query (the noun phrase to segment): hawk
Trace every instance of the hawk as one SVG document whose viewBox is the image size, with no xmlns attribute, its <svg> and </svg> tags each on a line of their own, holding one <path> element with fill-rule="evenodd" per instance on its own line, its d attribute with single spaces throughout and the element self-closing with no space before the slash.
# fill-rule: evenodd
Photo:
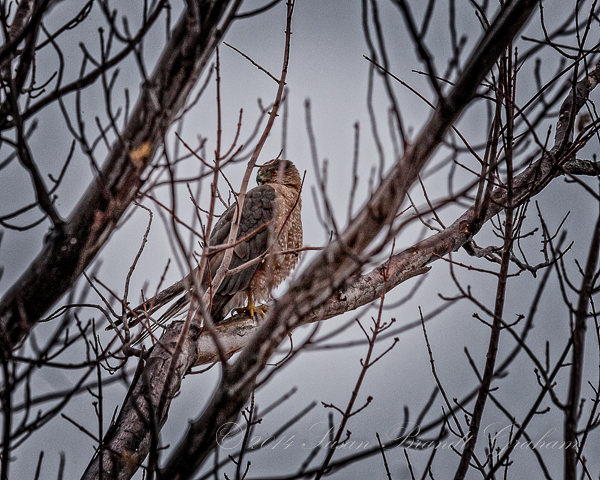
<svg viewBox="0 0 600 480">
<path fill-rule="evenodd" d="M 256 179 L 258 186 L 247 192 L 242 209 L 237 238 L 229 268 L 231 270 L 242 267 L 237 273 L 225 277 L 217 289 L 212 299 L 211 316 L 214 322 L 222 320 L 232 309 L 241 306 L 247 300 L 246 309 L 253 317 L 258 309 L 265 311 L 255 303 L 267 301 L 273 289 L 285 280 L 297 264 L 303 240 L 303 233 L 301 215 L 301 180 L 297 169 L 291 161 L 275 159 L 265 164 L 258 171 Z M 227 209 L 216 224 L 210 236 L 209 242 L 211 246 L 221 245 L 227 242 L 230 232 L 235 209 L 234 205 Z M 225 249 L 210 257 L 209 262 L 211 278 L 215 276 L 225 254 Z M 256 261 L 245 268 L 241 266 L 263 257 L 261 261 Z M 272 254 L 267 258 L 264 254 Z"/>
<path fill-rule="evenodd" d="M 253 316 L 258 312 L 264 313 L 267 308 L 256 303 L 268 301 L 272 290 L 287 278 L 298 262 L 303 236 L 301 213 L 301 177 L 292 161 L 275 159 L 259 168 L 256 179 L 258 185 L 246 193 L 242 208 L 237 237 L 229 267 L 235 273 L 225 276 L 213 295 L 210 312 L 214 323 L 219 322 L 233 309 L 246 310 Z M 189 285 L 189 279 L 184 279 L 147 302 L 148 310 L 142 305 L 133 310 L 132 326 L 144 316 L 144 312 L 152 313 L 163 306 L 184 290 L 183 284 Z M 209 246 L 214 247 L 227 244 L 236 208 L 236 203 L 224 212 L 214 227 L 209 238 Z M 225 248 L 216 248 L 209 258 L 202 285 L 205 290 L 214 277 L 225 255 Z M 189 290 L 160 317 L 159 324 L 164 323 L 186 309 L 189 304 Z M 244 309 L 237 308 L 247 303 Z"/>
</svg>

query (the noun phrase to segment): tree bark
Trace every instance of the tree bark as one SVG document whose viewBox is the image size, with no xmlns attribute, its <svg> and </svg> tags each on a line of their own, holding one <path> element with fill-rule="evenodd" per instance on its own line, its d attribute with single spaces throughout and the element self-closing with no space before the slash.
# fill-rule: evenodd
<svg viewBox="0 0 600 480">
<path fill-rule="evenodd" d="M 127 124 L 112 148 L 99 176 L 91 183 L 78 205 L 65 223 L 48 234 L 41 252 L 21 277 L 6 293 L 0 301 L 0 354 L 4 358 L 9 357 L 13 349 L 20 344 L 31 328 L 74 283 L 109 238 L 123 214 L 134 199 L 143 183 L 143 176 L 155 153 L 162 144 L 165 136 L 230 23 L 241 0 L 219 0 L 215 2 L 202 0 L 190 3 L 177 25 L 151 76 L 142 87 L 140 95 Z"/>
<path fill-rule="evenodd" d="M 533 0 L 518 0 L 505 5 L 471 57 L 458 81 L 445 98 L 441 99 L 432 117 L 415 142 L 393 168 L 369 201 L 338 240 L 327 246 L 292 285 L 280 301 L 276 302 L 263 323 L 248 340 L 236 362 L 225 369 L 221 383 L 203 415 L 191 425 L 186 435 L 159 475 L 169 479 L 190 478 L 207 457 L 216 443 L 221 426 L 235 419 L 247 401 L 255 381 L 270 356 L 291 330 L 306 322 L 313 312 L 322 307 L 362 267 L 361 256 L 381 230 L 392 223 L 406 193 L 451 126 L 474 97 L 478 87 L 508 43 L 524 24 L 537 3 Z M 169 369 L 169 353 L 165 348 L 174 345 L 178 337 L 178 326 L 174 325 L 165 331 L 154 349 L 142 374 L 132 387 L 114 428 L 105 439 L 105 456 L 110 457 L 110 462 L 121 462 L 121 468 L 129 469 L 125 464 L 129 459 L 141 463 L 149 447 L 150 425 L 160 425 L 166 417 L 170 400 L 164 403 L 164 411 L 152 411 L 158 403 L 157 399 L 145 400 L 155 392 L 165 391 L 171 399 L 177 390 L 182 378 L 173 378 L 184 373 L 198 361 L 197 338 L 200 332 L 192 330 L 185 340 L 175 365 Z M 475 232 L 461 227 L 460 221 L 456 227 L 465 243 Z M 145 395 L 143 376 L 152 379 L 152 393 Z M 453 250 L 453 245 L 440 242 L 437 247 L 445 254 Z M 413 274 L 424 271 L 421 265 L 415 267 Z M 428 257 L 426 264 L 434 257 L 430 252 L 422 258 Z M 420 257 L 413 249 L 407 256 Z M 402 268 L 399 275 L 395 284 L 402 282 Z M 89 474 L 83 478 L 98 478 Z M 159 421 L 152 423 L 152 415 Z M 346 306 L 352 304 L 347 297 Z M 166 375 L 170 371 L 176 375 Z M 450 236 L 445 241 L 452 241 Z"/>
</svg>

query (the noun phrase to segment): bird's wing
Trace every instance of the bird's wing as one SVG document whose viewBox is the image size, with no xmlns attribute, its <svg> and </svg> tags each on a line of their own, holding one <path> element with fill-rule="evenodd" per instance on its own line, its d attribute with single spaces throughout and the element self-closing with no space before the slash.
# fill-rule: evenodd
<svg viewBox="0 0 600 480">
<path fill-rule="evenodd" d="M 233 269 L 261 255 L 266 251 L 268 246 L 269 222 L 273 219 L 275 207 L 276 192 L 274 188 L 268 185 L 260 185 L 247 192 L 245 199 L 237 235 L 237 240 L 244 239 L 234 247 L 234 251 L 229 268 Z M 174 302 L 158 321 L 162 324 L 174 317 L 189 304 L 189 292 L 183 285 L 188 283 L 192 278 L 187 278 L 164 290 L 157 297 L 147 301 L 133 310 L 134 314 L 130 315 L 129 326 L 134 326 L 138 321 L 137 315 L 143 316 L 145 312 L 144 306 L 154 305 L 148 308 L 150 314 L 156 311 L 177 296 L 183 294 L 178 300 Z M 222 311 L 231 298 L 238 292 L 247 289 L 261 263 L 256 263 L 231 276 L 226 276 L 214 296 L 211 312 L 214 321 L 219 321 L 227 312 Z M 223 245 L 228 239 L 235 210 L 235 205 L 231 205 L 223 214 L 213 228 L 209 241 L 210 246 Z M 225 251 L 223 250 L 212 255 L 209 261 L 210 274 L 213 279 L 222 261 Z M 208 278 L 205 272 L 203 284 L 207 286 Z M 116 320 L 114 325 L 120 325 L 122 321 Z M 114 328 L 110 325 L 106 330 Z M 176 286 L 176 291 L 170 292 Z M 196 275 L 195 271 L 189 275 Z"/>
<path fill-rule="evenodd" d="M 275 209 L 276 191 L 271 185 L 261 185 L 247 192 L 244 202 L 237 237 L 238 243 L 234 248 L 229 268 L 234 269 L 262 255 L 268 249 L 269 223 L 273 218 Z M 217 310 L 222 309 L 232 296 L 238 292 L 248 288 L 261 262 L 249 266 L 233 275 L 224 278 L 213 299 L 213 317 Z M 209 242 L 213 246 L 225 243 L 231 230 L 231 225 L 235 208 L 235 204 L 225 212 L 215 226 L 211 234 Z M 213 256 L 210 261 L 211 277 L 215 275 L 224 255 L 224 250 Z"/>
</svg>

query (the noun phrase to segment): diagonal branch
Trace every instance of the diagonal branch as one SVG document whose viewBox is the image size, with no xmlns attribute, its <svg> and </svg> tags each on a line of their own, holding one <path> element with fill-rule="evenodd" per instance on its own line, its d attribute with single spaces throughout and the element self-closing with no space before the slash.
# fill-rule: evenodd
<svg viewBox="0 0 600 480">
<path fill-rule="evenodd" d="M 395 255 L 386 263 L 387 279 L 387 289 L 390 290 L 409 279 L 428 272 L 431 263 L 465 246 L 479 230 L 483 224 L 504 210 L 508 204 L 506 187 L 498 187 L 492 191 L 488 207 L 481 222 L 476 203 L 445 229 L 419 242 L 413 246 Z M 541 192 L 552 180 L 565 172 L 572 175 L 600 175 L 600 168 L 594 161 L 570 159 L 573 153 L 568 150 L 561 154 L 558 142 L 553 149 L 544 153 L 541 158 L 512 179 L 513 196 L 512 207 L 516 208 Z M 305 316 L 299 324 L 305 324 L 334 317 L 356 309 L 381 297 L 385 283 L 381 266 L 367 273 L 354 278 L 338 291 L 336 295 L 319 308 L 315 309 Z M 250 334 L 259 329 L 250 318 L 238 317 L 219 325 L 221 339 L 230 354 L 240 350 L 250 341 Z M 576 87 L 582 96 L 577 101 L 577 108 L 572 112 L 572 92 L 562 106 L 557 129 L 563 131 L 563 126 L 569 124 L 571 115 L 576 115 L 590 93 L 596 86 L 600 77 L 600 61 Z M 213 362 L 216 354 L 203 333 L 198 340 L 196 365 Z M 556 141 L 561 142 L 562 134 Z"/>
<path fill-rule="evenodd" d="M 230 23 L 241 0 L 222 0 L 211 4 L 211 8 L 202 8 L 196 17 L 188 10 L 183 14 L 151 76 L 143 86 L 137 103 L 117 142 L 113 146 L 102 170 L 103 185 L 93 181 L 61 231 L 54 230 L 48 236 L 41 252 L 23 275 L 0 300 L 0 352 L 5 357 L 21 341 L 38 320 L 71 286 L 105 243 L 142 185 L 143 173 L 161 144 L 168 129 L 184 104 L 195 83 Z M 229 5 L 233 6 L 226 16 Z"/>
<path fill-rule="evenodd" d="M 420 171 L 442 141 L 449 128 L 473 99 L 480 84 L 506 46 L 525 23 L 537 2 L 530 0 L 516 0 L 505 5 L 471 56 L 461 77 L 446 97 L 440 100 L 434 113 L 414 143 L 407 150 L 356 217 L 338 239 L 327 246 L 292 284 L 286 294 L 276 302 L 264 322 L 241 352 L 236 362 L 223 373 L 223 378 L 212 399 L 201 416 L 191 424 L 183 439 L 171 456 L 161 474 L 162 478 L 177 479 L 190 478 L 206 459 L 216 444 L 219 434 L 227 434 L 226 424 L 235 420 L 250 396 L 254 383 L 272 354 L 291 331 L 303 322 L 312 311 L 322 305 L 360 269 L 363 262 L 362 255 L 381 231 L 392 223 L 410 187 L 416 180 Z"/>
<path fill-rule="evenodd" d="M 386 266 L 387 286 L 384 280 L 382 268 L 378 267 L 363 275 L 355 277 L 324 304 L 305 315 L 290 328 L 334 317 L 362 306 L 380 298 L 385 288 L 389 290 L 415 276 L 426 273 L 430 268 L 429 264 L 451 252 L 457 251 L 471 240 L 476 231 L 475 224 L 479 227 L 504 209 L 507 204 L 506 189 L 499 186 L 492 193 L 488 208 L 482 222 L 475 206 L 469 209 L 452 224 L 442 231 L 393 256 Z M 552 152 L 560 153 L 556 150 L 544 153 L 543 157 L 513 179 L 513 207 L 519 206 L 544 189 L 552 179 L 562 174 L 564 170 L 573 174 L 583 173 L 578 165 L 571 166 L 572 161 L 562 162 L 561 158 L 554 156 Z M 234 317 L 215 326 L 220 341 L 229 356 L 248 346 L 259 327 L 251 317 Z M 180 358 L 181 365 L 178 371 L 185 372 L 193 365 L 211 364 L 219 357 L 209 332 L 202 332 L 196 337 L 192 334 L 183 349 L 187 356 Z M 169 326 L 151 356 L 153 363 L 147 366 L 153 370 L 153 377 L 158 383 L 170 359 L 168 351 L 173 344 L 168 341 L 179 338 L 183 324 L 176 322 Z M 119 416 L 113 439 L 128 434 L 127 428 L 138 422 L 138 428 L 145 429 L 138 413 L 125 404 L 124 410 Z M 143 386 L 134 382 L 129 399 L 135 398 Z M 594 69 L 588 77 L 590 92 L 595 85 L 594 76 L 598 70 Z M 164 291 L 166 295 L 173 294 L 173 289 L 180 291 L 183 285 L 177 285 Z M 565 117 L 561 117 L 561 122 L 568 122 L 571 111 L 563 104 L 564 110 L 570 113 Z M 562 165 L 563 169 L 551 167 L 555 161 Z M 173 396 L 179 387 L 173 384 Z M 134 446 L 129 442 L 129 449 Z M 578 106 L 584 102 L 578 101 Z M 584 173 L 590 173 L 587 168 Z"/>
</svg>

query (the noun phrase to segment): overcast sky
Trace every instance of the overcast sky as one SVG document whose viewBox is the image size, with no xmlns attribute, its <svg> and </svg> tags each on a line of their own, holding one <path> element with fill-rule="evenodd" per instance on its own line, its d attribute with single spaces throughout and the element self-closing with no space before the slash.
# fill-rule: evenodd
<svg viewBox="0 0 600 480">
<path fill-rule="evenodd" d="M 305 245 L 323 246 L 331 233 L 321 225 L 317 211 L 323 212 L 307 131 L 305 102 L 309 101 L 318 160 L 328 162 L 327 193 L 340 228 L 345 227 L 351 185 L 356 121 L 360 129 L 359 183 L 353 212 L 364 204 L 369 190 L 369 177 L 380 165 L 367 107 L 369 65 L 362 27 L 361 1 L 298 0 L 294 13 L 287 102 L 288 117 L 286 155 L 306 176 L 303 198 Z M 287 436 L 294 435 L 289 448 L 274 448 L 260 453 L 253 462 L 249 477 L 290 473 L 296 470 L 311 448 L 327 433 L 327 411 L 320 402 L 345 406 L 357 378 L 366 345 L 302 353 L 257 394 L 257 403 L 263 407 L 294 386 L 299 391 L 256 428 L 256 435 L 265 438 L 312 401 L 319 403 Z M 355 439 L 375 444 L 375 432 L 388 439 L 394 435 L 408 404 L 413 422 L 435 386 L 420 326 L 403 333 L 394 349 L 368 373 L 357 403 L 361 406 L 369 394 L 374 398 L 371 406 L 348 425 Z M 450 398 L 460 397 L 478 385 L 464 351 L 466 346 L 481 369 L 487 347 L 488 329 L 472 317 L 476 307 L 465 302 L 450 307 L 427 326 L 440 377 Z M 258 98 L 267 106 L 273 99 L 278 85 L 237 53 L 224 45 L 219 48 L 222 83 L 223 142 L 226 146 L 235 136 L 239 113 L 243 109 L 242 139 L 248 137 L 258 117 Z M 56 475 L 59 452 L 66 452 L 65 478 L 79 478 L 93 454 L 93 442 L 63 418 L 57 418 L 17 452 L 11 478 L 32 478 L 38 453 L 43 448 L 49 479 Z M 234 22 L 224 39 L 278 77 L 283 54 L 286 5 L 282 3 L 264 14 Z M 566 267 L 575 272 L 574 258 L 584 261 L 596 208 L 583 190 L 558 180 L 538 199 L 552 229 L 557 228 L 564 214 L 571 213 L 565 226 L 575 244 Z M 399 11 L 388 2 L 378 2 L 392 72 L 430 100 L 434 99 L 419 62 Z M 98 278 L 121 294 L 125 278 L 141 242 L 148 215 L 137 208 L 131 219 L 115 232 L 101 254 Z M 204 374 L 187 376 L 161 435 L 163 444 L 175 445 L 191 419 L 199 415 L 219 376 L 216 368 Z M 57 105 L 45 110 L 30 144 L 44 174 L 56 174 L 70 148 L 71 138 Z M 0 264 L 6 269 L 0 283 L 0 295 L 17 279 L 40 249 L 48 222 L 26 233 L 5 230 L 0 252 Z M 137 302 L 143 284 L 153 293 L 169 258 L 174 258 L 165 225 L 156 214 L 148 242 L 132 280 L 132 303 Z M 401 326 L 419 319 L 419 305 L 426 315 L 444 303 L 437 294 L 456 295 L 446 262 L 436 262 L 415 297 L 403 306 L 384 311 Z M 198 144 L 198 136 L 207 137 L 205 152 L 211 160 L 217 133 L 214 77 L 200 100 L 187 114 L 180 136 L 191 145 Z M 531 344 L 542 353 L 547 339 L 558 339 L 553 359 L 568 334 L 568 318 L 556 290 L 541 306 Z M 76 77 L 82 54 L 77 42 L 84 41 L 90 52 L 98 52 L 97 28 L 104 20 L 96 4 L 85 23 L 62 40 L 69 76 Z M 8 212 L 34 199 L 27 173 L 15 162 L 0 174 L 0 209 Z M 78 147 L 56 204 L 62 216 L 67 216 L 92 177 L 89 161 Z M 448 3 L 442 0 L 435 9 L 427 41 L 440 75 L 445 71 L 451 43 L 448 27 Z M 532 364 L 524 362 L 523 370 L 503 384 L 497 396 L 508 399 L 523 396 L 522 404 L 511 403 L 518 418 L 528 411 L 537 389 Z M 432 110 L 408 88 L 393 86 L 410 139 L 415 137 Z M 537 285 L 526 272 L 509 286 L 506 313 L 507 321 L 525 313 Z M 375 76 L 374 108 L 385 154 L 385 170 L 394 162 L 394 147 L 390 139 L 386 99 L 379 76 Z M 461 132 L 473 144 L 483 141 L 488 129 L 486 108 L 474 107 L 459 121 Z M 482 33 L 479 22 L 467 0 L 457 2 L 457 32 L 467 36 L 467 53 Z M 95 115 L 105 121 L 104 100 L 100 87 L 86 89 L 81 109 L 92 138 L 96 134 Z M 495 277 L 459 271 L 458 275 L 491 309 L 495 293 Z M 114 104 L 123 104 L 125 86 L 134 100 L 141 82 L 135 62 L 130 58 L 121 68 Z M 95 432 L 96 427 L 91 397 L 83 394 L 74 400 L 68 414 Z M 374 458 L 332 478 L 386 478 L 380 458 Z M 146 41 L 144 54 L 150 70 L 164 45 L 164 23 L 158 23 Z M 64 388 L 74 383 L 70 373 L 51 370 L 39 374 L 40 391 Z M 52 32 L 80 6 L 62 1 L 51 12 L 47 25 Z M 259 160 L 260 164 L 278 155 L 281 148 L 281 123 L 276 124 Z M 119 384 L 105 390 L 106 421 L 125 396 L 125 386 Z M 394 478 L 408 478 L 403 452 L 398 448 L 388 455 Z M 564 2 L 546 1 L 546 13 L 549 29 L 563 20 Z M 417 222 L 397 239 L 396 251 L 409 246 L 425 232 Z M 437 200 L 447 193 L 445 175 L 425 179 L 429 194 Z M 516 89 L 518 99 L 527 99 L 536 88 L 530 66 Z M 561 415 L 546 416 L 535 429 L 541 434 L 554 428 L 559 439 L 562 431 Z M 56 68 L 56 55 L 49 53 L 39 60 L 38 75 L 42 78 Z M 352 321 L 356 312 L 326 322 L 317 335 L 322 335 Z M 185 188 L 180 189 L 179 213 L 191 222 L 193 210 Z M 548 81 L 558 65 L 557 56 L 545 56 L 541 72 Z M 390 305 L 405 296 L 416 283 L 415 278 L 389 294 Z M 128 13 L 132 27 L 137 24 L 135 6 L 125 2 L 113 2 L 122 14 Z M 226 170 L 233 186 L 237 188 L 246 166 L 239 164 Z M 334 343 L 363 338 L 360 329 L 354 323 Z M 179 167 L 180 177 L 196 176 L 199 165 L 190 160 Z M 440 452 L 437 465 L 457 466 L 457 457 L 448 451 Z M 441 212 L 446 225 L 454 221 L 463 208 L 455 207 Z M 178 280 L 183 273 L 174 262 L 166 275 L 166 284 Z M 502 243 L 487 230 L 477 240 L 481 245 Z M 549 467 L 561 468 L 562 452 L 547 457 Z M 298 345 L 313 327 L 294 332 L 294 345 Z M 427 454 L 409 452 L 421 469 Z M 265 4 L 264 0 L 244 2 L 243 11 Z M 52 329 L 50 324 L 34 329 L 41 339 Z M 418 19 L 425 2 L 410 1 Z M 525 34 L 540 36 L 539 24 L 531 24 Z M 438 396 L 431 414 L 439 414 L 444 402 Z M 205 182 L 198 201 L 205 202 L 210 188 Z M 449 151 L 442 148 L 431 162 L 441 161 Z M 71 96 L 65 104 L 73 116 L 76 104 Z M 598 458 L 590 458 L 591 472 L 598 472 Z M 528 216 L 533 229 L 537 217 L 532 206 Z M 453 260 L 471 262 L 465 253 L 458 253 Z M 502 355 L 515 345 L 508 341 L 500 347 Z M 99 144 L 96 154 L 102 160 L 107 148 Z M 376 311 L 376 304 L 363 317 L 365 324 Z M 180 14 L 179 2 L 172 9 L 174 20 Z M 175 138 L 171 131 L 169 151 L 174 152 Z M 529 243 L 531 252 L 539 241 L 539 235 Z M 299 269 L 314 256 L 306 253 Z M 505 419 L 490 416 L 487 425 Z M 415 202 L 422 205 L 423 197 L 416 191 Z M 392 343 L 391 338 L 381 342 L 381 350 Z M 551 121 L 539 126 L 543 136 Z M 593 437 L 589 448 L 600 443 Z M 492 268 L 488 263 L 477 263 L 483 268 Z M 584 153 L 592 155 L 597 144 Z M 532 44 L 520 43 L 523 51 Z M 444 478 L 440 468 L 436 478 Z"/>
</svg>

